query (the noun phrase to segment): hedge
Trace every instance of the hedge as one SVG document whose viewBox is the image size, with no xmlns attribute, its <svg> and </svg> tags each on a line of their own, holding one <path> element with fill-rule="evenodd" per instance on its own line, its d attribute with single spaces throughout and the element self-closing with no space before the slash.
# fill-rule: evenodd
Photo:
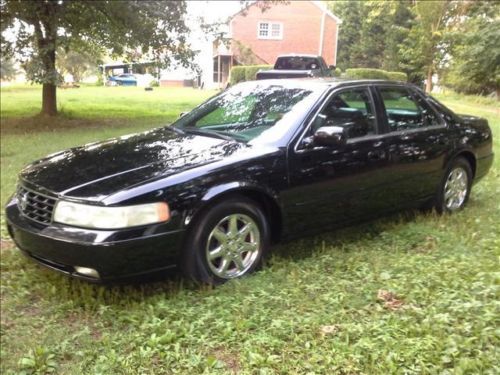
<svg viewBox="0 0 500 375">
<path fill-rule="evenodd" d="M 256 76 L 256 73 L 260 70 L 269 70 L 273 68 L 273 66 L 269 65 L 252 65 L 246 67 L 245 78 L 246 82 L 247 81 L 255 80 Z"/>
<path fill-rule="evenodd" d="M 358 79 L 381 79 L 401 81 L 407 81 L 407 74 L 402 72 L 390 72 L 383 70 L 379 69 L 361 68 L 354 68 L 350 69 L 346 69 L 344 76 L 349 78 Z"/>
<path fill-rule="evenodd" d="M 260 70 L 267 70 L 272 69 L 273 66 L 269 65 L 251 65 L 245 66 L 236 66 L 232 67 L 230 74 L 230 84 L 233 85 L 240 82 L 245 81 L 255 80 L 256 73 Z"/>
<path fill-rule="evenodd" d="M 244 66 L 233 66 L 230 72 L 230 81 L 231 85 L 233 85 L 240 82 L 245 81 L 245 75 L 246 67 Z"/>
<path fill-rule="evenodd" d="M 387 79 L 398 81 L 402 81 L 406 82 L 408 79 L 408 77 L 406 73 L 402 72 L 387 72 L 389 78 Z"/>
</svg>

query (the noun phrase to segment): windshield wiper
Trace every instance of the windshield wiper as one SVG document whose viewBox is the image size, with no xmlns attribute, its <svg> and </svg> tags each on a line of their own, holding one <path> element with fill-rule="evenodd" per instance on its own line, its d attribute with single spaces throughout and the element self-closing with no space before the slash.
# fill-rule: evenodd
<svg viewBox="0 0 500 375">
<path fill-rule="evenodd" d="M 178 129 L 185 132 L 185 133 L 199 135 L 205 136 L 209 136 L 225 140 L 235 141 L 236 139 L 228 135 L 223 134 L 214 130 L 186 127 L 181 130 L 182 129 Z"/>
<path fill-rule="evenodd" d="M 167 126 L 166 125 L 165 129 L 172 131 L 178 134 L 184 135 L 185 133 L 185 131 L 175 126 L 171 125 Z"/>
</svg>

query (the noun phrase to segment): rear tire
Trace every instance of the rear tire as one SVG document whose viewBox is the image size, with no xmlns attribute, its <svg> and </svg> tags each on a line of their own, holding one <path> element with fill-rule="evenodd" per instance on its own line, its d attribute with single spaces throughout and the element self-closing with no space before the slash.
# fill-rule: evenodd
<svg viewBox="0 0 500 375">
<path fill-rule="evenodd" d="M 232 279 L 246 276 L 260 267 L 264 256 L 268 250 L 270 242 L 270 232 L 267 220 L 262 210 L 252 201 L 243 197 L 234 197 L 217 203 L 204 212 L 192 222 L 183 251 L 181 264 L 185 275 L 198 283 L 217 285 Z"/>
<path fill-rule="evenodd" d="M 451 213 L 459 211 L 464 207 L 468 200 L 471 190 L 473 175 L 471 167 L 468 161 L 462 157 L 458 157 L 451 162 L 446 171 L 437 193 L 435 201 L 435 208 L 438 213 Z"/>
</svg>

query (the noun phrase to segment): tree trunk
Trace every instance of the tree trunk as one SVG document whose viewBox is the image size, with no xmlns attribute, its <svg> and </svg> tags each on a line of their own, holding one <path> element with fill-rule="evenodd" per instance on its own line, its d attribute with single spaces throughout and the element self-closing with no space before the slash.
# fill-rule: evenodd
<svg viewBox="0 0 500 375">
<path fill-rule="evenodd" d="M 56 12 L 55 8 L 56 2 L 40 2 L 42 7 L 43 19 L 34 24 L 35 34 L 37 41 L 38 52 L 43 66 L 43 74 L 42 106 L 41 115 L 52 116 L 57 115 L 56 86 L 58 81 L 58 74 L 56 68 L 56 57 L 57 25 L 57 20 L 55 16 Z"/>
<path fill-rule="evenodd" d="M 41 114 L 49 116 L 53 116 L 57 115 L 56 87 L 56 85 L 49 83 L 43 83 L 42 102 L 42 107 Z"/>
<path fill-rule="evenodd" d="M 431 93 L 433 84 L 432 82 L 433 70 L 432 66 L 429 66 L 427 70 L 426 88 L 426 90 L 425 88 L 426 93 Z"/>
<path fill-rule="evenodd" d="M 42 60 L 46 74 L 46 78 L 49 82 L 43 83 L 42 106 L 41 115 L 53 116 L 57 115 L 56 86 L 57 77 L 55 43 L 53 39 L 45 43 L 43 50 L 41 50 Z"/>
</svg>

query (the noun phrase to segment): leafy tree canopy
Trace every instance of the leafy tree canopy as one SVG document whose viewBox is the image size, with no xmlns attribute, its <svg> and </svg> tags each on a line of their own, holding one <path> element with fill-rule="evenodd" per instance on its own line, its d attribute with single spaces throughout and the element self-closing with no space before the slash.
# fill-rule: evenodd
<svg viewBox="0 0 500 375">
<path fill-rule="evenodd" d="M 57 113 L 56 102 L 56 85 L 61 79 L 56 69 L 56 51 L 60 48 L 66 52 L 85 45 L 96 45 L 114 55 L 119 56 L 130 52 L 138 51 L 144 56 L 164 66 L 176 61 L 186 67 L 192 63 L 193 54 L 186 40 L 189 31 L 184 20 L 186 9 L 186 1 L 81 1 L 59 0 L 29 1 L 1 0 L 0 5 L 2 28 L 2 53 L 16 56 L 29 67 L 27 74 L 31 81 L 43 84 L 42 114 L 53 115 Z M 15 38 L 8 40 L 6 30 L 15 34 Z"/>
<path fill-rule="evenodd" d="M 333 1 L 329 3 L 330 9 L 343 20 L 340 30 L 337 63 L 342 69 L 351 68 L 374 68 L 406 72 L 411 81 L 419 83 L 426 79 L 428 92 L 432 87 L 432 77 L 436 72 L 443 78 L 442 82 L 462 92 L 486 93 L 499 90 L 500 42 L 499 20 L 500 10 L 500 2 L 491 1 L 459 0 L 428 1 L 418 0 L 398 0 L 394 1 Z"/>
</svg>

